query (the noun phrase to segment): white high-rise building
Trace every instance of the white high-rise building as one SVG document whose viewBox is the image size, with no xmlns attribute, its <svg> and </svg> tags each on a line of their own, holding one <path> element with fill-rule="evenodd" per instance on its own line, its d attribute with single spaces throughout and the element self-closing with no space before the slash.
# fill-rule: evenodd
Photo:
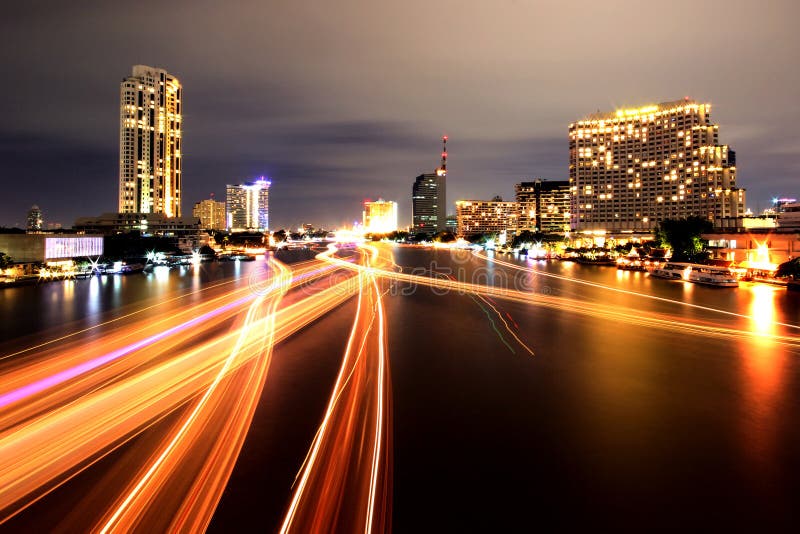
<svg viewBox="0 0 800 534">
<path fill-rule="evenodd" d="M 248 230 L 259 231 L 266 231 L 269 227 L 269 189 L 271 182 L 262 177 L 255 181 L 237 185 L 226 185 L 226 203 L 227 229 L 233 231 L 244 231 Z"/>
<path fill-rule="evenodd" d="M 141 65 L 135 65 L 131 75 L 123 80 L 120 87 L 120 157 L 119 180 L 119 213 L 163 213 L 169 217 L 181 217 L 181 171 L 182 87 L 177 78 L 162 69 Z"/>
<path fill-rule="evenodd" d="M 569 125 L 571 208 L 571 228 L 580 231 L 651 231 L 661 220 L 697 216 L 711 221 L 744 215 L 745 190 L 736 186 L 736 156 L 729 146 L 719 144 L 719 127 L 710 120 L 710 105 L 687 99 L 634 109 L 621 109 L 614 112 L 593 114 Z"/>
</svg>

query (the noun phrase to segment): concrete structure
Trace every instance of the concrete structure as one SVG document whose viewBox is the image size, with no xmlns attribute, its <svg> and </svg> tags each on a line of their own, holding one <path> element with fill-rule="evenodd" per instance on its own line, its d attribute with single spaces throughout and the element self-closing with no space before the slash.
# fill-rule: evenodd
<svg viewBox="0 0 800 534">
<path fill-rule="evenodd" d="M 515 194 L 519 209 L 518 230 L 538 231 L 546 233 L 564 233 L 570 230 L 570 210 L 571 198 L 569 181 L 548 181 L 536 180 L 532 182 L 522 182 L 515 185 Z"/>
<path fill-rule="evenodd" d="M 80 232 L 108 235 L 138 231 L 144 235 L 173 236 L 196 235 L 200 230 L 198 219 L 186 217 L 168 217 L 162 213 L 104 213 L 96 217 L 82 217 L 75 220 L 74 229 Z"/>
<path fill-rule="evenodd" d="M 182 88 L 177 78 L 162 69 L 136 64 L 131 75 L 123 80 L 120 87 L 120 150 L 119 173 L 119 213 L 162 213 L 169 217 L 181 217 L 182 167 Z"/>
<path fill-rule="evenodd" d="M 718 126 L 710 121 L 710 104 L 702 104 L 688 99 L 635 109 L 622 109 L 615 112 L 594 114 L 569 125 L 569 166 L 572 195 L 571 228 L 578 231 L 607 231 L 652 230 L 662 219 L 700 216 L 713 221 L 720 218 L 744 215 L 745 191 L 736 187 L 736 160 L 734 151 L 718 142 Z"/>
<path fill-rule="evenodd" d="M 267 231 L 269 227 L 269 189 L 271 182 L 262 177 L 257 180 L 236 185 L 226 185 L 226 228 L 231 231 Z"/>
<path fill-rule="evenodd" d="M 103 236 L 83 236 L 72 234 L 50 234 L 38 233 L 36 234 L 0 234 L 0 251 L 6 254 L 16 263 L 28 263 L 58 261 L 66 260 L 75 258 L 96 257 L 103 254 Z"/>
<path fill-rule="evenodd" d="M 27 216 L 26 227 L 28 231 L 42 231 L 44 224 L 44 220 L 42 212 L 37 205 L 33 205 L 28 212 Z"/>
<path fill-rule="evenodd" d="M 227 227 L 226 218 L 226 203 L 215 200 L 213 198 L 203 200 L 195 204 L 192 212 L 193 218 L 198 219 L 201 228 L 211 230 L 223 230 Z"/>
<path fill-rule="evenodd" d="M 491 201 L 481 200 L 460 200 L 456 202 L 457 218 L 457 235 L 461 237 L 467 237 L 474 234 L 494 233 L 499 234 L 505 231 L 516 232 L 519 213 L 519 206 L 517 202 L 504 201 L 496 199 Z"/>
<path fill-rule="evenodd" d="M 417 176 L 412 188 L 412 234 L 423 233 L 431 236 L 446 229 L 446 173 L 440 170 L 433 173 L 428 173 Z"/>
<path fill-rule="evenodd" d="M 398 224 L 397 203 L 393 201 L 386 201 L 380 198 L 376 201 L 365 201 L 362 216 L 362 224 L 365 232 L 380 233 L 389 233 L 397 230 Z"/>
</svg>

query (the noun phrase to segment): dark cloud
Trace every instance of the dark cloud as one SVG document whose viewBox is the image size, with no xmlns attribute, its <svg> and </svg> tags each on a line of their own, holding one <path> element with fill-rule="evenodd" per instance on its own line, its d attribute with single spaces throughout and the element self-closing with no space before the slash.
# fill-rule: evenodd
<svg viewBox="0 0 800 534">
<path fill-rule="evenodd" d="M 606 2 L 409 0 L 391 3 L 350 0 L 196 1 L 84 2 L 18 2 L 5 7 L 0 22 L 1 112 L 0 178 L 7 189 L 0 200 L 0 225 L 20 222 L 31 203 L 41 204 L 49 218 L 69 222 L 77 216 L 116 208 L 119 82 L 137 62 L 166 68 L 184 83 L 184 211 L 213 191 L 221 199 L 225 184 L 265 174 L 272 178 L 272 222 L 283 226 L 306 221 L 333 225 L 359 217 L 361 200 L 380 196 L 399 201 L 403 223 L 409 221 L 411 184 L 415 176 L 437 166 L 441 134 L 450 135 L 448 199 L 512 195 L 514 181 L 532 177 L 567 178 L 567 124 L 595 110 L 673 100 L 686 95 L 712 102 L 721 140 L 737 150 L 740 184 L 749 190 L 748 205 L 762 208 L 773 194 L 800 195 L 798 172 L 800 101 L 795 97 L 800 75 L 795 67 L 800 38 L 794 28 L 800 5 L 792 0 L 768 2 L 675 0 L 669 7 L 630 0 Z"/>
</svg>

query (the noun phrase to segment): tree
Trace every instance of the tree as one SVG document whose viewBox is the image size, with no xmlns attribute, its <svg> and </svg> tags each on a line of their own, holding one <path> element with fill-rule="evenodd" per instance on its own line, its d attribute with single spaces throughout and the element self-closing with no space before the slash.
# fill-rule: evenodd
<svg viewBox="0 0 800 534">
<path fill-rule="evenodd" d="M 273 239 L 276 243 L 285 241 L 286 239 L 286 231 L 282 229 L 281 230 L 275 231 L 272 235 Z"/>
<path fill-rule="evenodd" d="M 454 242 L 456 240 L 456 236 L 452 232 L 448 230 L 444 230 L 436 234 L 433 239 L 435 242 L 446 243 Z"/>
<path fill-rule="evenodd" d="M 217 254 L 216 253 L 213 248 L 212 248 L 208 245 L 203 245 L 203 246 L 199 248 L 198 252 L 200 255 L 215 258 Z"/>
<path fill-rule="evenodd" d="M 511 243 L 512 247 L 517 248 L 526 244 L 531 245 L 536 242 L 541 242 L 543 235 L 539 232 L 533 232 L 529 230 L 523 230 L 518 234 L 514 236 Z"/>
<path fill-rule="evenodd" d="M 692 216 L 687 218 L 677 219 L 666 219 L 662 221 L 655 231 L 656 238 L 662 246 L 672 248 L 672 261 L 680 261 L 697 262 L 706 260 L 708 256 L 706 249 L 707 243 L 700 235 L 711 231 L 713 227 L 710 221 L 702 217 Z"/>
<path fill-rule="evenodd" d="M 8 267 L 11 263 L 11 259 L 9 256 L 2 252 L 0 252 L 0 269 L 4 269 Z"/>
<path fill-rule="evenodd" d="M 785 277 L 790 278 L 794 280 L 800 280 L 800 256 L 792 259 L 779 265 L 775 277 Z"/>
</svg>

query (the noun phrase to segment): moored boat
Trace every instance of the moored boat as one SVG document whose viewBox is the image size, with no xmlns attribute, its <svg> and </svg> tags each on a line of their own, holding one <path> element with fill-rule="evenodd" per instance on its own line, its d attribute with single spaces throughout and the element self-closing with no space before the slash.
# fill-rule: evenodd
<svg viewBox="0 0 800 534">
<path fill-rule="evenodd" d="M 738 287 L 739 283 L 738 279 L 730 268 L 709 265 L 674 262 L 669 262 L 652 270 L 649 274 L 653 277 L 675 280 L 682 280 L 717 287 Z"/>
</svg>

